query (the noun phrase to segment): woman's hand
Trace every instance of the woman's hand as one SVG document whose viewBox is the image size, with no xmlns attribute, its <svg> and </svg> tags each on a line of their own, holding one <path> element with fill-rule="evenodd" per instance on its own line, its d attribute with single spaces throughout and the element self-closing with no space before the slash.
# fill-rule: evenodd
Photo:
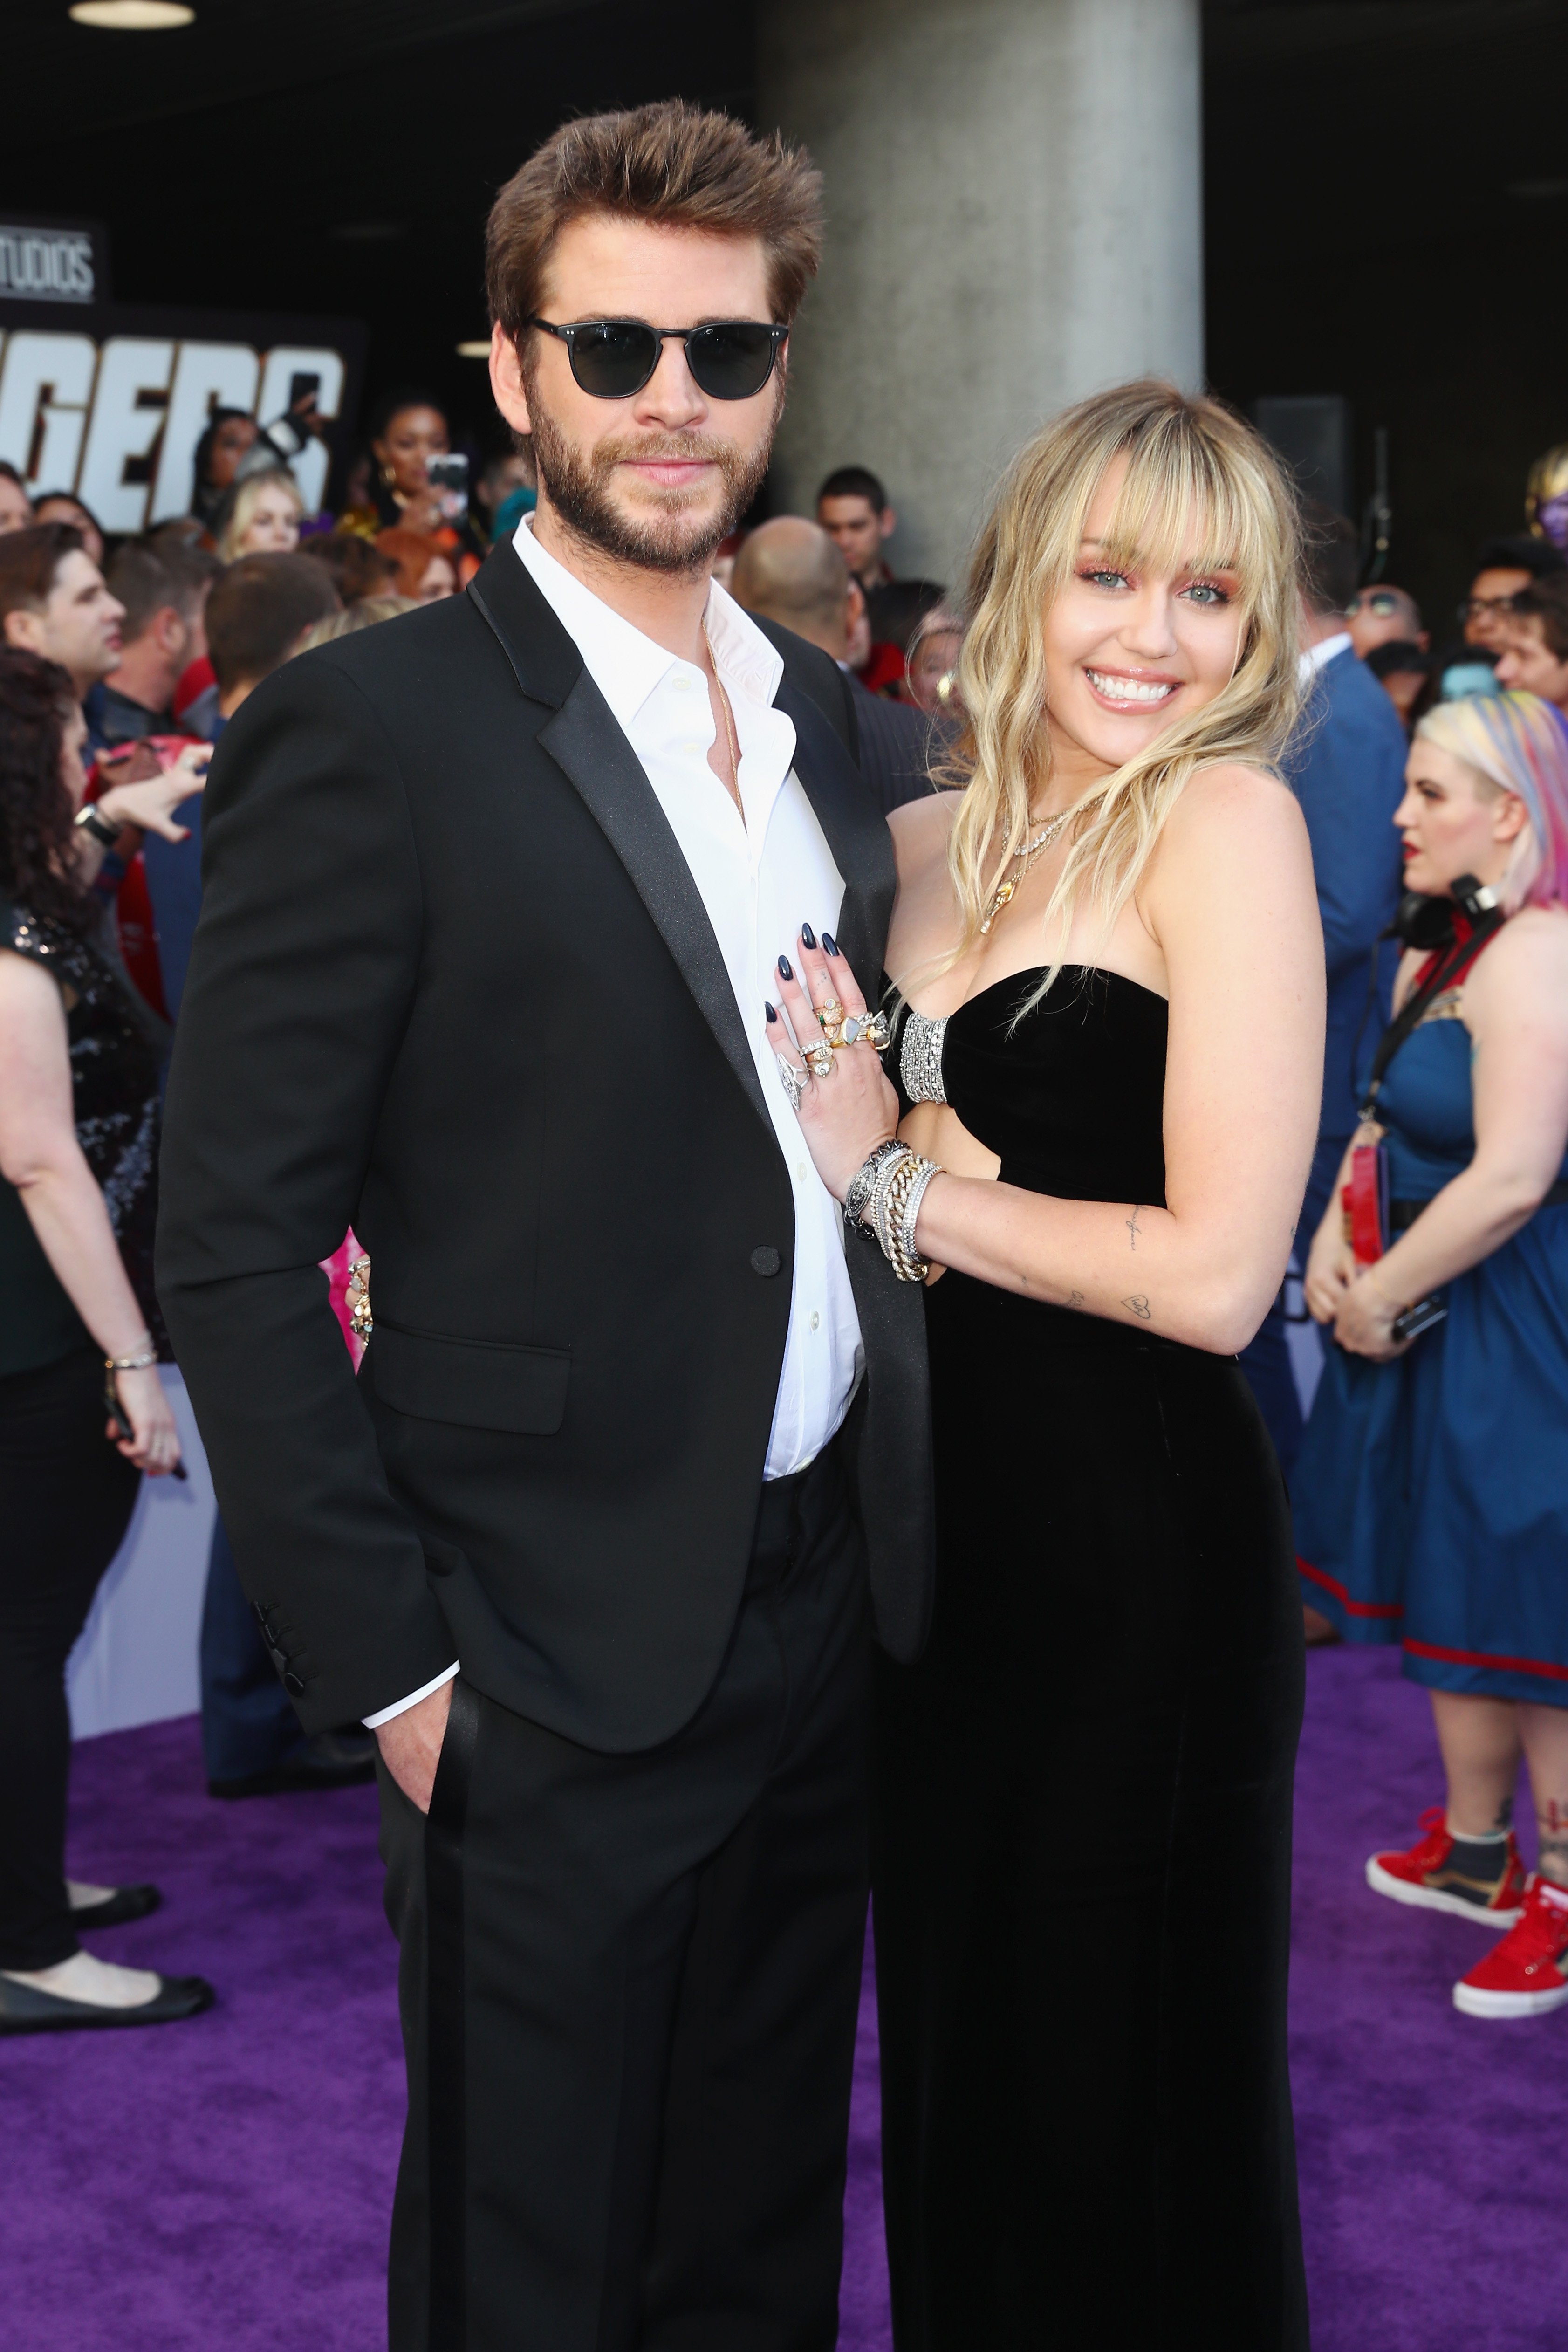
<svg viewBox="0 0 1568 2352">
<path fill-rule="evenodd" d="M 188 838 L 189 829 L 173 822 L 172 810 L 204 788 L 213 747 L 210 743 L 194 742 L 185 745 L 170 767 L 143 781 L 113 784 L 95 804 L 104 820 L 118 826 L 132 825 L 176 843 Z"/>
<path fill-rule="evenodd" d="M 1358 1273 L 1353 1251 L 1343 1237 L 1342 1214 L 1336 1195 L 1313 1237 L 1303 1276 L 1303 1297 L 1309 1312 L 1318 1324 L 1333 1324 Z"/>
<path fill-rule="evenodd" d="M 155 1365 L 135 1371 L 120 1371 L 114 1376 L 116 1397 L 132 1433 L 130 1438 L 116 1434 L 116 1423 L 110 1423 L 107 1433 L 113 1437 L 121 1454 L 137 1467 L 154 1476 L 170 1473 L 180 1460 L 181 1449 L 177 1428 Z"/>
<path fill-rule="evenodd" d="M 824 1076 L 808 1075 L 797 1111 L 801 1129 L 820 1176 L 841 1202 L 856 1173 L 877 1145 L 894 1135 L 898 1115 L 897 1097 L 873 1046 L 864 1041 L 833 1049 Z M 819 1011 L 835 1001 L 848 1015 L 865 1017 L 869 1008 L 850 968 L 827 934 L 820 946 L 804 927 L 797 941 L 795 964 L 781 955 L 777 966 L 779 1003 L 797 1038 L 810 1050 L 825 1045 Z M 773 1017 L 768 1035 L 779 1057 L 798 1071 L 807 1068 L 782 1020 Z"/>
<path fill-rule="evenodd" d="M 1403 1308 L 1388 1297 L 1375 1283 L 1371 1269 L 1361 1269 L 1343 1292 L 1334 1320 L 1334 1339 L 1347 1351 L 1379 1362 L 1392 1360 L 1406 1352 L 1412 1341 L 1395 1342 L 1390 1336 L 1393 1323 Z"/>
</svg>

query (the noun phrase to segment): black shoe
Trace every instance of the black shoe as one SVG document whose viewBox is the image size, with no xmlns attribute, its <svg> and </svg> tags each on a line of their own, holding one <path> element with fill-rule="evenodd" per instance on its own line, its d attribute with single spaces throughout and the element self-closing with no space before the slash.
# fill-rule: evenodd
<svg viewBox="0 0 1568 2352">
<path fill-rule="evenodd" d="M 113 1927 L 144 1917 L 158 1908 L 162 1899 L 160 1890 L 151 1884 L 117 1888 L 104 1900 L 89 1906 L 72 1908 L 69 1915 L 70 1927 L 78 1932 Z"/>
<path fill-rule="evenodd" d="M 125 2027 L 173 2021 L 190 2017 L 212 2006 L 216 1997 L 213 1986 L 200 1977 L 161 1977 L 158 1993 L 149 2001 L 130 2007 L 116 2008 L 67 1999 L 0 1975 L 0 2037 L 27 2033 Z"/>
<path fill-rule="evenodd" d="M 227 1800 L 309 1790 L 330 1790 L 366 1782 L 373 1779 L 376 1745 L 372 1733 L 350 1730 L 320 1732 L 310 1736 L 303 1746 L 281 1763 L 260 1772 L 237 1778 L 208 1780 L 209 1795 Z"/>
</svg>

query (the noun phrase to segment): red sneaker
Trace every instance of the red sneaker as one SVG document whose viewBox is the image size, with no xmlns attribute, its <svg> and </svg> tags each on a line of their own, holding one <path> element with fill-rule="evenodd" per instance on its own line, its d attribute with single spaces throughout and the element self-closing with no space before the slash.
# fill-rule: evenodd
<svg viewBox="0 0 1568 2352">
<path fill-rule="evenodd" d="M 1444 1808 L 1431 1808 L 1421 1815 L 1422 1839 L 1408 1851 L 1375 1853 L 1365 1865 L 1368 1885 L 1399 1902 L 1511 1927 L 1521 1917 L 1520 1907 L 1528 1881 L 1511 1830 L 1500 1848 L 1500 1868 L 1496 1879 L 1479 1879 L 1452 1868 L 1450 1859 L 1455 1841 L 1447 1829 Z"/>
<path fill-rule="evenodd" d="M 1454 2006 L 1466 2013 L 1485 2018 L 1516 2018 L 1545 2013 L 1568 2002 L 1568 1890 L 1532 1875 L 1525 1899 L 1515 1926 L 1492 1951 L 1453 1987 Z"/>
</svg>

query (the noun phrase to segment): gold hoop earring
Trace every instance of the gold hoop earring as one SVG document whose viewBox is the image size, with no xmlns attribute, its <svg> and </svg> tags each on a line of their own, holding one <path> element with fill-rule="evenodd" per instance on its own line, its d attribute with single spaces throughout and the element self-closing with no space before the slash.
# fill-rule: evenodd
<svg viewBox="0 0 1568 2352">
<path fill-rule="evenodd" d="M 385 488 L 392 488 L 395 483 L 395 469 L 390 463 L 382 462 L 379 469 L 381 481 Z"/>
</svg>

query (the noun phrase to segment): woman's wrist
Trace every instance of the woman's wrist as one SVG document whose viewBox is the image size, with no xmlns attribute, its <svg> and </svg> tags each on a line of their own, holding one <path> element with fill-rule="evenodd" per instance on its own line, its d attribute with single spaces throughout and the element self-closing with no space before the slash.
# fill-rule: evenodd
<svg viewBox="0 0 1568 2352">
<path fill-rule="evenodd" d="M 1379 1278 L 1380 1266 L 1375 1263 L 1363 1269 L 1363 1277 L 1384 1309 L 1390 1324 L 1406 1310 L 1408 1301 L 1394 1297 L 1384 1281 Z"/>
<path fill-rule="evenodd" d="M 116 846 L 126 822 L 113 813 L 112 793 L 107 793 L 98 803 L 86 805 L 77 813 L 75 826 L 78 835 L 91 839 L 107 851 Z"/>
<path fill-rule="evenodd" d="M 104 1360 L 106 1370 L 117 1374 L 139 1371 L 155 1367 L 157 1360 L 157 1348 L 149 1328 L 143 1326 L 140 1335 L 107 1352 Z"/>
</svg>

